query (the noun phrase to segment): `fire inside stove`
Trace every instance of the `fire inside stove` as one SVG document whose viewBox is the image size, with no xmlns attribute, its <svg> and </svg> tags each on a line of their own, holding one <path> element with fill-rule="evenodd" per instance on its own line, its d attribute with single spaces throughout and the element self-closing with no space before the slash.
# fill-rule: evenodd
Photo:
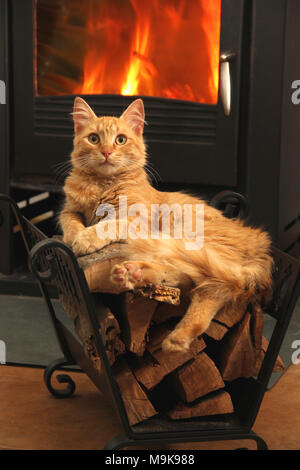
<svg viewBox="0 0 300 470">
<path fill-rule="evenodd" d="M 135 95 L 169 98 L 211 104 L 216 104 L 218 95 L 221 0 L 46 0 L 36 0 L 35 9 L 35 95 L 50 96 L 56 95 L 99 94 Z"/>
</svg>

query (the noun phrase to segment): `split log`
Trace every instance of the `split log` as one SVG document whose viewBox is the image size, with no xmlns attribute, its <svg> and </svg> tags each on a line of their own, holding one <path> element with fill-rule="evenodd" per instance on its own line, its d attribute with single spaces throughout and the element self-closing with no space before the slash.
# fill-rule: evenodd
<svg viewBox="0 0 300 470">
<path fill-rule="evenodd" d="M 201 352 L 196 358 L 179 369 L 172 374 L 172 388 L 184 402 L 191 402 L 212 392 L 225 387 L 225 385 L 219 371 L 213 362 L 205 352 Z"/>
<path fill-rule="evenodd" d="M 261 306 L 255 305 L 252 306 L 252 311 L 250 325 L 251 338 L 252 338 L 253 345 L 258 355 L 258 353 L 261 349 L 262 345 L 263 329 L 264 325 L 264 317 L 260 307 Z"/>
<path fill-rule="evenodd" d="M 126 243 L 114 242 L 104 247 L 100 250 L 90 254 L 81 256 L 77 258 L 79 264 L 84 271 L 90 266 L 98 264 L 101 265 L 102 262 L 106 260 L 119 259 L 121 258 L 126 260 L 128 255 L 126 249 Z"/>
<path fill-rule="evenodd" d="M 132 292 L 127 292 L 124 297 L 123 302 L 123 308 L 122 317 L 123 321 L 122 336 L 127 349 L 133 353 L 137 354 L 138 356 L 142 356 L 146 347 L 146 336 L 154 313 L 157 307 L 158 303 L 156 300 L 152 300 L 136 294 Z"/>
<path fill-rule="evenodd" d="M 125 346 L 119 337 L 120 331 L 119 323 L 108 307 L 98 303 L 98 309 L 96 304 L 96 314 L 99 322 L 102 341 L 105 348 L 110 365 L 114 363 L 117 357 L 125 352 Z M 95 339 L 93 334 L 85 335 L 82 339 L 85 353 L 93 363 L 97 370 L 101 371 L 101 360 L 99 357 L 95 343 Z"/>
<path fill-rule="evenodd" d="M 213 396 L 205 398 L 195 403 L 189 404 L 179 404 L 167 414 L 169 417 L 174 420 L 191 418 L 203 416 L 212 415 L 226 414 L 233 413 L 234 410 L 231 398 L 228 392 L 224 391 Z"/>
<path fill-rule="evenodd" d="M 102 363 L 100 358 L 98 354 L 93 334 L 85 339 L 83 345 L 84 351 L 88 358 L 92 361 L 95 368 L 100 372 L 102 369 Z M 112 343 L 106 345 L 106 352 L 108 360 L 111 366 L 116 361 L 117 357 L 125 352 L 125 346 L 119 337 L 116 337 Z"/>
<path fill-rule="evenodd" d="M 231 381 L 241 377 L 246 377 L 257 376 L 261 366 L 268 345 L 267 340 L 262 336 L 263 328 L 263 314 L 259 309 L 253 308 L 252 316 L 248 311 L 241 323 L 233 328 L 225 338 L 221 351 L 221 364 L 220 368 L 224 381 Z M 282 370 L 284 366 L 278 355 L 274 370 Z"/>
<path fill-rule="evenodd" d="M 132 372 L 124 359 L 120 357 L 113 367 L 113 374 L 118 384 L 130 424 L 133 425 L 157 414 L 157 412 L 136 380 Z"/>
<path fill-rule="evenodd" d="M 248 311 L 241 323 L 231 330 L 225 339 L 224 344 L 221 350 L 221 359 L 220 370 L 224 381 L 232 381 L 239 377 L 250 377 L 255 374 L 256 368 L 257 354 L 252 341 L 250 330 L 250 320 L 251 316 Z"/>
<path fill-rule="evenodd" d="M 214 320 L 212 320 L 208 328 L 205 332 L 205 334 L 214 339 L 218 341 L 222 340 L 229 330 L 226 326 Z"/>
<path fill-rule="evenodd" d="M 226 305 L 218 311 L 214 318 L 217 322 L 222 324 L 226 326 L 228 329 L 231 328 L 242 320 L 245 314 L 246 308 L 247 306 L 244 301 L 239 303 L 229 304 Z"/>
<path fill-rule="evenodd" d="M 160 324 L 165 322 L 171 318 L 182 317 L 185 313 L 188 307 L 189 301 L 189 299 L 185 298 L 181 298 L 180 303 L 179 305 L 173 305 L 165 303 L 159 303 L 155 312 L 153 316 L 152 321 L 156 324 Z"/>
<path fill-rule="evenodd" d="M 258 375 L 260 369 L 265 356 L 265 354 L 268 348 L 269 344 L 268 340 L 263 336 L 261 342 L 261 346 L 257 360 L 256 367 L 256 375 Z M 282 372 L 285 368 L 284 364 L 280 356 L 277 356 L 277 358 L 273 368 L 273 372 Z"/>
<path fill-rule="evenodd" d="M 132 365 L 134 374 L 139 382 L 142 383 L 147 390 L 151 390 L 167 375 L 200 353 L 206 346 L 204 341 L 202 338 L 194 340 L 187 352 L 178 352 L 172 353 L 163 351 L 161 347 L 161 343 L 171 330 L 164 325 L 159 326 L 154 328 L 152 332 L 150 332 L 146 354 L 140 359 L 133 361 Z"/>
<path fill-rule="evenodd" d="M 168 358 L 174 356 L 182 357 L 184 356 L 188 358 L 188 360 L 200 353 L 206 346 L 206 345 L 202 337 L 196 338 L 191 344 L 187 352 L 166 352 L 162 350 L 162 343 L 167 336 L 173 331 L 174 327 L 171 323 L 164 323 L 164 324 L 152 327 L 149 333 L 149 340 L 147 345 L 147 349 L 151 354 L 158 362 L 162 362 Z"/>
<path fill-rule="evenodd" d="M 109 308 L 103 305 L 101 309 L 97 310 L 96 309 L 96 313 L 100 327 L 101 336 L 104 345 L 107 346 L 114 341 L 116 337 L 120 334 L 120 329 L 119 324 L 116 318 L 109 309 Z"/>
<path fill-rule="evenodd" d="M 93 335 L 91 335 L 85 339 L 83 343 L 84 353 L 93 364 L 96 370 L 100 372 L 102 371 L 102 364 L 101 359 L 97 351 L 95 343 L 95 339 Z"/>
<path fill-rule="evenodd" d="M 95 294 L 93 296 L 95 308 L 95 312 L 100 326 L 100 332 L 109 360 L 111 364 L 115 361 L 116 357 L 124 352 L 125 346 L 119 337 L 120 331 L 119 323 L 108 307 L 104 306 L 99 295 Z M 71 297 L 60 294 L 59 297 L 64 308 L 69 317 L 73 322 L 74 328 L 77 335 L 83 344 L 86 355 L 92 360 L 96 368 L 101 368 L 101 363 L 96 348 L 91 325 L 89 317 L 87 313 L 84 309 L 79 311 L 77 302 L 73 302 Z"/>
</svg>

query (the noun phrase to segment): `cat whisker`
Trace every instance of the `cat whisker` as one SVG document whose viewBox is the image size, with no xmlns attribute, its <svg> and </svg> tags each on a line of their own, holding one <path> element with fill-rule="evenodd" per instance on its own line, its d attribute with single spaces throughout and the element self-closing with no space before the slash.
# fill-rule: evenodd
<svg viewBox="0 0 300 470">
<path fill-rule="evenodd" d="M 148 161 L 145 165 L 146 170 L 149 169 L 151 169 L 156 175 L 159 180 L 162 181 L 162 179 L 159 173 L 153 165 L 149 162 Z"/>
<path fill-rule="evenodd" d="M 55 185 L 57 186 L 60 185 L 60 181 L 65 179 L 70 173 L 70 170 L 72 169 L 64 169 L 66 170 L 62 171 L 56 175 L 55 181 Z"/>
<path fill-rule="evenodd" d="M 157 185 L 159 184 L 159 180 L 161 180 L 161 178 L 159 174 L 156 172 L 155 174 L 155 169 L 150 167 L 147 166 L 149 165 L 145 165 L 144 168 L 148 175 L 150 175 L 154 181 Z"/>
<path fill-rule="evenodd" d="M 57 164 L 52 167 L 55 174 L 56 173 L 57 173 L 67 168 L 71 168 L 72 167 L 72 163 L 70 162 L 63 162 L 58 164 Z"/>
</svg>

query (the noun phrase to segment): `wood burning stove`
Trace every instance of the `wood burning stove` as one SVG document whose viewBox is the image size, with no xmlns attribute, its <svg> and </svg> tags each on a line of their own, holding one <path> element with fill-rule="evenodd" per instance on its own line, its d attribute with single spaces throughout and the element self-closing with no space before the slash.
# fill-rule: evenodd
<svg viewBox="0 0 300 470">
<path fill-rule="evenodd" d="M 142 96 L 145 102 L 147 123 L 145 135 L 151 160 L 164 182 L 214 184 L 224 186 L 236 185 L 237 167 L 237 138 L 242 35 L 244 2 L 224 1 L 216 0 L 208 3 L 202 0 L 189 1 L 185 0 L 139 1 L 132 0 L 108 2 L 101 0 L 78 1 L 39 0 L 13 1 L 13 30 L 15 97 L 15 131 L 21 138 L 15 142 L 15 173 L 19 175 L 29 174 L 52 175 L 54 165 L 68 158 L 72 143 L 73 127 L 70 115 L 75 95 L 82 95 L 99 115 L 119 115 L 135 96 Z M 235 57 L 225 71 L 231 56 L 224 56 L 224 70 L 219 80 L 219 56 L 234 51 Z M 223 111 L 228 93 L 231 99 L 230 110 Z M 219 96 L 219 81 L 223 87 L 223 98 Z M 21 108 L 21 115 L 16 112 Z"/>
<path fill-rule="evenodd" d="M 0 0 L 1 33 L 7 40 L 1 41 L 0 64 L 7 67 L 0 79 L 7 81 L 7 105 L 0 105 L 1 123 L 1 147 L 1 192 L 12 192 L 15 199 L 26 199 L 42 191 L 49 191 L 52 205 L 59 190 L 54 172 L 55 165 L 67 159 L 72 146 L 73 126 L 71 116 L 74 95 L 83 96 L 99 115 L 119 115 L 136 96 L 141 96 L 145 102 L 147 124 L 145 134 L 151 163 L 160 176 L 157 189 L 185 189 L 209 198 L 222 189 L 228 188 L 246 195 L 250 203 L 251 221 L 266 227 L 282 249 L 294 254 L 299 251 L 299 152 L 300 109 L 290 101 L 291 82 L 300 76 L 299 55 L 295 46 L 299 38 L 300 6 L 297 0 L 141 0 L 89 0 L 82 2 L 74 0 Z M 9 256 L 11 235 L 0 228 L 0 236 L 6 253 L 1 262 L 0 271 L 7 272 L 14 266 Z"/>
</svg>

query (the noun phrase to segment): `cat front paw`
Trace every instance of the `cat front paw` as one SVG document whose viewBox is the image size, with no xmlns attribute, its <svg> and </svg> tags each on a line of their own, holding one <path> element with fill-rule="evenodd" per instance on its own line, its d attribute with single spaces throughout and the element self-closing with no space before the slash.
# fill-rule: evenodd
<svg viewBox="0 0 300 470">
<path fill-rule="evenodd" d="M 131 290 L 141 284 L 142 280 L 142 270 L 137 263 L 129 261 L 121 264 L 114 265 L 111 271 L 111 281 L 121 289 L 119 290 Z"/>
<path fill-rule="evenodd" d="M 96 230 L 92 227 L 87 227 L 76 235 L 72 243 L 72 248 L 76 256 L 81 256 L 89 254 L 99 250 L 106 246 L 111 241 L 104 240 L 97 237 Z"/>
</svg>

